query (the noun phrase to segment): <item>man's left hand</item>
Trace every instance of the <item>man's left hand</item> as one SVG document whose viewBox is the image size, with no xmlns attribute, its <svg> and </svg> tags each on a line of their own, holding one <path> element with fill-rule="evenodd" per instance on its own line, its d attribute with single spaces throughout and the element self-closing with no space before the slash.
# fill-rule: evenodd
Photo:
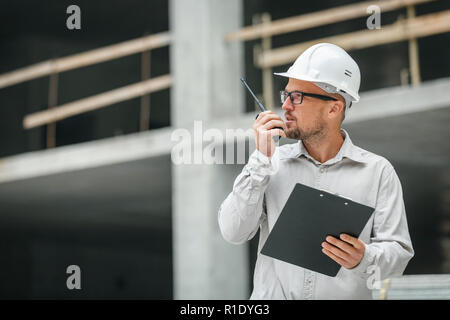
<svg viewBox="0 0 450 320">
<path fill-rule="evenodd" d="M 365 244 L 359 239 L 345 234 L 341 234 L 339 239 L 332 236 L 327 236 L 326 241 L 322 243 L 322 252 L 328 256 L 342 266 L 348 269 L 351 269 L 357 266 L 361 261 L 364 255 L 365 249 Z"/>
</svg>

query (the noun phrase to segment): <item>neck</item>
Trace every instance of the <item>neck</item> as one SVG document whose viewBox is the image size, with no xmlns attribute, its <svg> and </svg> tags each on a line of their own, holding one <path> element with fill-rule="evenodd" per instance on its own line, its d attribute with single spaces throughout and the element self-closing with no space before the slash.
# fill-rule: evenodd
<svg viewBox="0 0 450 320">
<path fill-rule="evenodd" d="M 336 156 L 340 149 L 344 141 L 344 139 L 339 128 L 336 130 L 329 130 L 326 134 L 319 137 L 315 137 L 302 142 L 308 152 L 313 158 L 321 163 L 324 163 L 330 159 Z"/>
</svg>

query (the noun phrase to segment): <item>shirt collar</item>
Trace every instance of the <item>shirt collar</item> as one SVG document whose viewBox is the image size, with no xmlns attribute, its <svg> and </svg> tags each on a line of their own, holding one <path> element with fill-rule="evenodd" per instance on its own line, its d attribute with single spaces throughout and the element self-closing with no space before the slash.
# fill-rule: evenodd
<svg viewBox="0 0 450 320">
<path fill-rule="evenodd" d="M 362 150 L 353 144 L 348 133 L 345 129 L 340 129 L 344 137 L 344 141 L 339 151 L 334 158 L 330 159 L 322 164 L 332 164 L 340 161 L 344 158 L 347 158 L 356 162 L 366 163 L 366 159 L 362 156 Z M 314 162 L 319 164 L 321 163 L 310 156 L 307 150 L 300 139 L 295 145 L 292 151 L 290 158 L 297 158 L 303 155 L 304 156 L 310 159 Z"/>
</svg>

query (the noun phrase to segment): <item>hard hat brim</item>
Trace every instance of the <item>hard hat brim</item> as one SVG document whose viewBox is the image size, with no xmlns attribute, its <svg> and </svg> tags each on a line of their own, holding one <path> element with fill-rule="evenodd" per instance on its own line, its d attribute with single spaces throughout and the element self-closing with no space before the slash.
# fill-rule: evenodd
<svg viewBox="0 0 450 320">
<path fill-rule="evenodd" d="M 301 76 L 292 74 L 288 72 L 284 72 L 280 73 L 274 73 L 274 75 L 280 76 L 288 78 L 292 78 L 294 79 L 306 81 L 314 83 L 322 83 L 334 85 L 335 87 L 337 86 L 332 83 L 328 83 L 324 81 L 318 81 L 318 80 L 308 76 L 304 75 Z M 353 102 L 358 102 L 360 98 L 359 95 L 355 95 L 350 93 L 351 92 L 347 92 L 351 97 Z"/>
<path fill-rule="evenodd" d="M 276 75 L 289 78 L 293 78 L 298 80 L 302 80 L 312 82 L 317 82 L 317 80 L 312 78 L 308 76 L 302 76 L 294 75 L 288 72 L 285 72 L 281 73 L 274 73 L 274 75 Z"/>
</svg>

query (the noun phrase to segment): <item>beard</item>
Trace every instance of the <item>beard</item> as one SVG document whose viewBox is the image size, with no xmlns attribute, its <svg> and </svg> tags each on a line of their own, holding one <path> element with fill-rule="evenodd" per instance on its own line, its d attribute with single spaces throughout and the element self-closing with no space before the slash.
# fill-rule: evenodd
<svg viewBox="0 0 450 320">
<path fill-rule="evenodd" d="M 327 128 L 325 122 L 320 119 L 321 118 L 316 118 L 311 128 L 305 129 L 300 128 L 296 122 L 295 126 L 286 130 L 286 136 L 291 139 L 300 140 L 307 142 L 314 140 L 318 140 L 324 136 L 325 136 L 327 132 Z"/>
</svg>

